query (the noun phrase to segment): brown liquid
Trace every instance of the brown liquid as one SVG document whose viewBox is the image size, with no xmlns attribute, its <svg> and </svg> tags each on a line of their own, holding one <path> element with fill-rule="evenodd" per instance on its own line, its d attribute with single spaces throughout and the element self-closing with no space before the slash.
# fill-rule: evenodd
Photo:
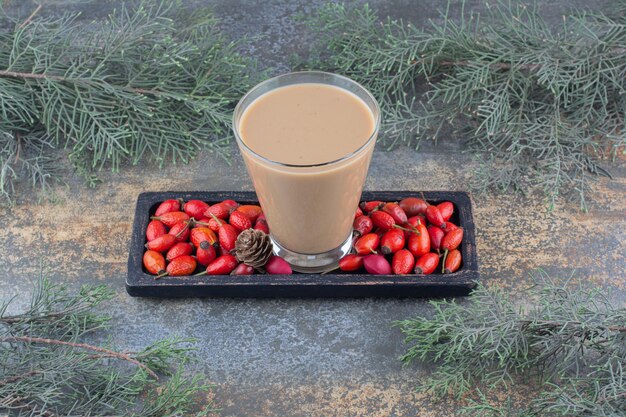
<svg viewBox="0 0 626 417">
<path fill-rule="evenodd" d="M 285 164 L 302 165 L 324 164 L 344 157 L 358 150 L 368 141 L 375 128 L 375 117 L 362 99 L 344 89 L 323 84 L 303 83 L 278 88 L 261 96 L 251 103 L 240 118 L 239 129 L 243 142 L 256 153 L 272 161 Z M 318 167 L 289 167 L 266 162 L 242 148 L 242 153 L 273 236 L 283 247 L 299 253 L 314 254 L 325 252 L 340 246 L 350 234 L 354 215 L 366 176 L 374 144 L 372 140 L 367 147 L 346 160 Z"/>
</svg>

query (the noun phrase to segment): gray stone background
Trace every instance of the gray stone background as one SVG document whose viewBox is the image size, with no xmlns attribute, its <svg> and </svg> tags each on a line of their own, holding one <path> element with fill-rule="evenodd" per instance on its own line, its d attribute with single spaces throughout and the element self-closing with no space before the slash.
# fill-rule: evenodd
<svg viewBox="0 0 626 417">
<path fill-rule="evenodd" d="M 453 401 L 433 403 L 427 395 L 414 393 L 414 386 L 433 369 L 419 364 L 403 367 L 398 358 L 404 351 L 401 333 L 391 326 L 392 321 L 432 313 L 425 300 L 249 300 L 213 299 L 163 300 L 130 298 L 124 290 L 128 246 L 136 194 L 145 191 L 174 190 L 252 190 L 243 163 L 233 146 L 233 165 L 205 153 L 188 165 L 169 166 L 161 171 L 148 163 L 135 167 L 125 167 L 119 174 L 103 173 L 104 183 L 92 191 L 77 179 L 70 179 L 68 188 L 59 189 L 61 204 L 39 204 L 27 196 L 15 208 L 0 208 L 0 271 L 0 301 L 18 294 L 14 310 L 26 304 L 42 263 L 47 266 L 51 279 L 77 290 L 81 284 L 107 283 L 117 292 L 108 312 L 113 315 L 112 338 L 120 348 L 138 349 L 155 340 L 173 335 L 199 338 L 197 360 L 190 369 L 218 385 L 213 396 L 226 416 L 454 416 L 459 404 Z M 574 276 L 612 292 L 611 298 L 623 305 L 626 299 L 626 201 L 626 162 L 620 159 L 611 167 L 615 180 L 599 180 L 592 197 L 595 202 L 589 214 L 578 212 L 577 206 L 564 204 L 549 213 L 541 197 L 498 194 L 474 196 L 478 252 L 483 281 L 515 293 L 531 283 L 528 273 L 540 267 L 556 276 Z M 288 71 L 291 54 L 307 50 L 310 33 L 293 18 L 297 13 L 313 13 L 324 1 L 286 0 L 259 1 L 245 0 L 183 1 L 193 7 L 210 5 L 223 23 L 224 30 L 234 38 L 253 37 L 245 51 L 278 73 Z M 391 151 L 376 150 L 365 188 L 369 190 L 467 190 L 475 165 L 470 155 L 462 154 L 456 138 L 445 138 L 436 146 L 427 144 L 418 153 L 402 145 Z M 438 9 L 445 6 L 445 1 L 373 0 L 369 4 L 382 15 L 405 18 L 420 26 L 439 18 Z M 57 14 L 68 11 L 82 11 L 82 20 L 103 17 L 122 2 L 115 0 L 42 0 L 43 13 Z M 556 26 L 572 7 L 603 8 L 611 1 L 544 1 L 539 1 L 541 13 Z M 26 17 L 37 5 L 33 0 L 2 0 L 7 11 Z M 504 400 L 507 395 L 523 400 L 523 392 L 499 392 L 497 399 Z M 466 9 L 482 10 L 484 2 L 467 0 Z M 450 10 L 458 15 L 461 6 L 455 1 Z"/>
</svg>

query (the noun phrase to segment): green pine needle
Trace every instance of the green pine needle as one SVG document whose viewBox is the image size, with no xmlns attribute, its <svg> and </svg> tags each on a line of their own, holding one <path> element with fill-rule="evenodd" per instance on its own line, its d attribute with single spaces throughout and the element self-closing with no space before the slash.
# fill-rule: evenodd
<svg viewBox="0 0 626 417">
<path fill-rule="evenodd" d="M 224 38 L 213 15 L 198 10 L 192 15 L 177 11 L 176 3 L 145 1 L 132 10 L 123 6 L 103 22 L 79 23 L 75 14 L 58 18 L 41 17 L 42 12 L 27 22 L 19 22 L 0 12 L 0 195 L 6 199 L 13 197 L 15 180 L 29 175 L 35 187 L 46 193 L 58 177 L 52 168 L 58 163 L 59 149 L 66 151 L 78 174 L 85 176 L 91 186 L 97 182 L 93 172 L 108 167 L 117 170 L 125 162 L 136 164 L 144 159 L 156 160 L 161 166 L 167 162 L 187 162 L 202 149 L 215 151 L 224 156 L 223 149 L 230 136 L 230 122 L 233 105 L 249 88 L 255 65 L 237 52 L 238 44 Z"/>
<path fill-rule="evenodd" d="M 480 190 L 492 188 L 521 190 L 543 189 L 551 205 L 562 195 L 578 197 L 581 207 L 585 209 L 590 180 L 599 175 L 610 175 L 601 165 L 602 159 L 623 151 L 626 140 L 626 18 L 623 12 L 625 1 L 610 14 L 576 12 L 564 17 L 562 27 L 551 29 L 536 8 L 502 2 L 490 7 L 485 15 L 463 10 L 459 21 L 452 19 L 446 10 L 442 15 L 442 22 L 433 22 L 423 30 L 401 20 L 381 20 L 370 8 L 329 4 L 311 19 L 310 26 L 315 29 L 318 40 L 306 65 L 342 73 L 365 85 L 380 100 L 385 120 L 382 137 L 390 147 L 397 142 L 413 143 L 417 148 L 423 138 L 436 139 L 445 126 L 456 128 L 451 134 L 467 138 L 467 149 L 479 156 L 481 168 L 474 179 L 474 187 Z"/>
<path fill-rule="evenodd" d="M 467 303 L 459 304 L 454 301 L 430 301 L 435 311 L 433 317 L 418 317 L 396 323 L 404 333 L 409 349 L 402 359 L 408 363 L 416 360 L 434 362 L 440 366 L 420 385 L 420 390 L 431 392 L 439 398 L 450 395 L 458 398 L 476 394 L 465 410 L 472 415 L 491 416 L 533 416 L 553 417 L 621 416 L 626 412 L 626 308 L 615 307 L 607 298 L 605 289 L 592 289 L 569 281 L 559 282 L 542 273 L 535 277 L 536 284 L 521 295 L 527 304 L 520 308 L 505 290 L 479 285 Z M 476 387 L 509 389 L 522 380 L 535 382 L 542 392 L 531 401 L 521 405 L 510 402 L 504 408 L 491 405 L 486 395 Z"/>
<path fill-rule="evenodd" d="M 108 327 L 110 318 L 93 311 L 112 298 L 113 293 L 104 286 L 82 287 L 76 295 L 69 294 L 64 287 L 52 284 L 43 276 L 38 282 L 29 308 L 21 314 L 7 315 L 8 303 L 0 304 L 0 411 L 16 417 L 37 416 L 51 417 L 58 416 L 118 416 L 139 417 L 188 416 L 195 412 L 197 416 L 205 416 L 215 411 L 211 404 L 199 405 L 196 396 L 209 392 L 213 388 L 198 376 L 187 378 L 183 373 L 194 339 L 173 339 L 159 341 L 138 352 L 123 352 L 112 347 L 91 344 L 92 334 L 97 335 Z"/>
</svg>

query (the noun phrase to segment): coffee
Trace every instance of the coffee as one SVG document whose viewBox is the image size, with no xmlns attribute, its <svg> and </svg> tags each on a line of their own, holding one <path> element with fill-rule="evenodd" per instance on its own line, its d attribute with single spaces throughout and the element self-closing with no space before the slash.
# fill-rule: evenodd
<svg viewBox="0 0 626 417">
<path fill-rule="evenodd" d="M 341 158 L 355 151 L 365 144 L 373 132 L 375 124 L 374 117 L 365 103 L 355 95 L 341 88 L 324 84 L 306 83 L 278 88 L 267 93 L 253 101 L 243 114 L 240 123 L 240 132 L 243 142 L 256 153 L 270 160 L 284 164 L 307 165 L 327 163 Z"/>
<path fill-rule="evenodd" d="M 375 143 L 376 117 L 364 100 L 346 89 L 331 85 L 311 82 L 277 87 L 255 98 L 243 111 L 237 125 L 241 141 L 245 146 L 240 145 L 244 159 L 269 225 L 272 237 L 280 246 L 301 254 L 318 254 L 335 249 L 344 244 L 351 234 L 353 220 Z"/>
</svg>

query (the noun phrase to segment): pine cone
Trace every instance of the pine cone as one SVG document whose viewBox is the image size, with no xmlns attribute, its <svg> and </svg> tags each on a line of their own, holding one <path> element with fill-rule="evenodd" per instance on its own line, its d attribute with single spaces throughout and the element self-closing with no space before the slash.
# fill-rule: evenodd
<svg viewBox="0 0 626 417">
<path fill-rule="evenodd" d="M 268 234 L 260 230 L 248 229 L 240 233 L 236 240 L 235 247 L 236 256 L 239 261 L 255 268 L 260 268 L 264 266 L 273 252 L 273 246 Z"/>
</svg>

